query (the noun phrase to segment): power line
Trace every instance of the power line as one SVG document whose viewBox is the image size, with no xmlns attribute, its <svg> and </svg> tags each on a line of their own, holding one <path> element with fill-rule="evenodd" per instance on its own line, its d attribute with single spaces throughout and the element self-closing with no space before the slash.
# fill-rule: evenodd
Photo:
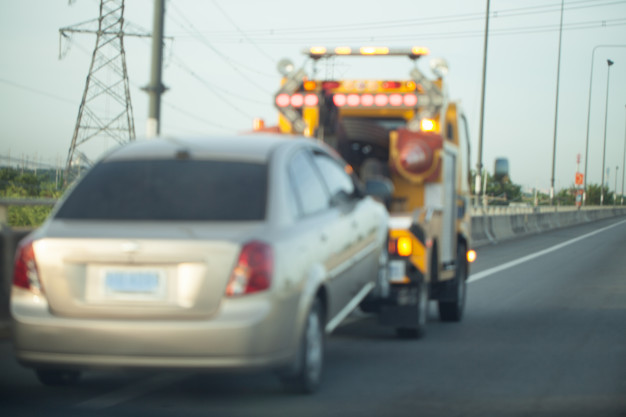
<svg viewBox="0 0 626 417">
<path fill-rule="evenodd" d="M 265 76 L 272 77 L 274 76 L 266 74 L 246 65 L 236 61 L 223 53 L 213 46 L 211 42 L 208 41 L 182 13 L 181 11 L 172 4 L 172 9 L 183 19 L 190 29 L 189 31 L 198 41 L 216 54 L 244 79 L 265 93 L 270 94 L 270 92 L 263 86 L 242 72 L 240 68 L 244 68 L 247 70 Z M 184 25 L 177 21 L 173 16 L 169 15 L 177 25 L 184 29 Z"/>
<path fill-rule="evenodd" d="M 64 102 L 69 104 L 76 105 L 76 101 L 71 99 L 55 95 L 51 93 L 38 89 L 21 84 L 11 81 L 6 79 L 0 78 L 0 83 L 2 83 L 24 90 L 54 99 L 58 101 Z"/>
<path fill-rule="evenodd" d="M 302 34 L 317 34 L 321 31 L 339 31 L 343 32 L 354 31 L 366 31 L 370 32 L 374 29 L 394 29 L 407 26 L 415 26 L 440 25 L 446 23 L 456 23 L 480 20 L 484 20 L 484 13 L 466 13 L 434 17 L 428 17 L 412 19 L 400 19 L 385 21 L 380 20 L 361 23 L 314 26 L 303 27 L 260 29 L 244 32 L 248 36 L 270 36 Z M 540 5 L 498 10 L 491 12 L 492 18 L 504 18 L 556 12 L 560 12 L 560 3 Z M 594 8 L 626 3 L 626 0 L 579 0 L 568 4 L 564 10 L 575 10 L 593 7 Z M 222 35 L 230 36 L 230 40 L 240 40 L 239 35 L 229 31 L 205 31 L 201 33 L 215 37 Z"/>
<path fill-rule="evenodd" d="M 455 39 L 466 37 L 471 37 L 484 36 L 484 34 L 480 29 L 474 30 L 434 32 L 393 35 L 371 35 L 371 34 L 360 36 L 342 37 L 342 41 L 346 43 L 357 43 L 374 39 L 379 42 L 382 41 L 407 41 L 432 39 L 436 40 Z M 490 36 L 500 36 L 552 32 L 551 31 L 559 31 L 559 25 L 536 25 L 534 26 L 526 26 L 496 29 L 490 31 Z M 575 30 L 614 27 L 622 26 L 626 24 L 626 19 L 607 19 L 603 20 L 598 20 L 568 23 L 563 25 L 563 30 Z M 301 45 L 313 42 L 317 43 L 336 42 L 336 36 L 333 37 L 297 38 L 290 37 L 289 39 L 269 39 L 263 42 L 269 44 L 296 44 Z"/>
<path fill-rule="evenodd" d="M 217 2 L 218 1 L 213 0 L 213 4 L 224 16 L 237 30 L 248 42 L 252 45 L 263 55 L 274 64 L 276 63 L 276 60 L 272 57 L 265 51 L 256 44 L 256 42 L 252 39 L 243 31 L 241 29 L 233 20 L 223 9 Z"/>
</svg>

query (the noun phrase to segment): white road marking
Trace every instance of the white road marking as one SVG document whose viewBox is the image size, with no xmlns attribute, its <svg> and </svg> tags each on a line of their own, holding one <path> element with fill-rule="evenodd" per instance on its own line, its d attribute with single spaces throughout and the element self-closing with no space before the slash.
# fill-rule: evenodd
<svg viewBox="0 0 626 417">
<path fill-rule="evenodd" d="M 75 405 L 75 407 L 85 409 L 95 410 L 108 408 L 133 399 L 160 388 L 177 382 L 189 376 L 189 373 L 169 373 L 167 374 L 159 374 L 150 378 L 97 397 L 82 402 Z"/>
<path fill-rule="evenodd" d="M 474 274 L 471 274 L 467 282 L 474 282 L 492 275 L 499 272 L 547 254 L 599 233 L 618 226 L 626 222 L 626 219 L 617 223 L 572 239 L 540 251 L 506 263 Z"/>
</svg>

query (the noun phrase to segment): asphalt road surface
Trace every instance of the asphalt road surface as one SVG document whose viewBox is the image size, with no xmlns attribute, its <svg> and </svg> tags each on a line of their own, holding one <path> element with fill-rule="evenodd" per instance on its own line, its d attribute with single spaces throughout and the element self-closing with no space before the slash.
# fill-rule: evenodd
<svg viewBox="0 0 626 417">
<path fill-rule="evenodd" d="M 274 376 L 268 373 L 212 374 L 196 372 L 86 372 L 78 386 L 51 388 L 40 385 L 32 372 L 16 363 L 12 355 L 10 339 L 0 340 L 0 415 L 67 416 L 82 415 L 143 416 L 382 416 L 561 416 L 626 417 L 626 219 L 618 218 L 560 230 L 478 249 L 478 260 L 471 269 L 466 316 L 461 323 L 438 322 L 435 303 L 431 305 L 427 334 L 421 341 L 396 339 L 393 329 L 378 326 L 374 318 L 364 315 L 354 315 L 327 340 L 326 367 L 321 391 L 311 396 L 287 394 Z"/>
</svg>

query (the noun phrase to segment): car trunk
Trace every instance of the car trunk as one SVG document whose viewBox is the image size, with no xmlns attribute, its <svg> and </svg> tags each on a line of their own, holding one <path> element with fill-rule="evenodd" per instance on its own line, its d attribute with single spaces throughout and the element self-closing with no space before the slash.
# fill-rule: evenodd
<svg viewBox="0 0 626 417">
<path fill-rule="evenodd" d="M 241 244 L 255 227 L 241 223 L 232 223 L 229 228 L 222 225 L 212 227 L 196 223 L 184 225 L 172 223 L 111 222 L 105 225 L 88 222 L 54 222 L 48 229 L 47 237 L 38 240 L 33 244 L 40 280 L 52 314 L 63 317 L 134 319 L 157 319 L 206 318 L 218 310 L 228 281 L 239 254 Z"/>
</svg>

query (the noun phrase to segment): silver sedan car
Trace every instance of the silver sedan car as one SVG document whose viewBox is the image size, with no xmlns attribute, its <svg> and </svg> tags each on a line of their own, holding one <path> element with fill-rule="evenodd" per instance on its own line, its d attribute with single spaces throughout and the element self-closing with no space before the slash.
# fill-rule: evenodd
<svg viewBox="0 0 626 417">
<path fill-rule="evenodd" d="M 369 195 L 351 173 L 351 169 L 327 146 L 305 138 L 258 135 L 193 139 L 160 139 L 137 141 L 113 151 L 96 164 L 62 199 L 46 222 L 20 243 L 16 256 L 11 300 L 16 358 L 24 365 L 34 368 L 41 382 L 50 385 L 75 383 L 85 368 L 113 368 L 274 369 L 289 388 L 310 393 L 318 387 L 322 371 L 325 334 L 332 332 L 376 284 L 385 266 L 388 216 L 384 206 Z"/>
</svg>

